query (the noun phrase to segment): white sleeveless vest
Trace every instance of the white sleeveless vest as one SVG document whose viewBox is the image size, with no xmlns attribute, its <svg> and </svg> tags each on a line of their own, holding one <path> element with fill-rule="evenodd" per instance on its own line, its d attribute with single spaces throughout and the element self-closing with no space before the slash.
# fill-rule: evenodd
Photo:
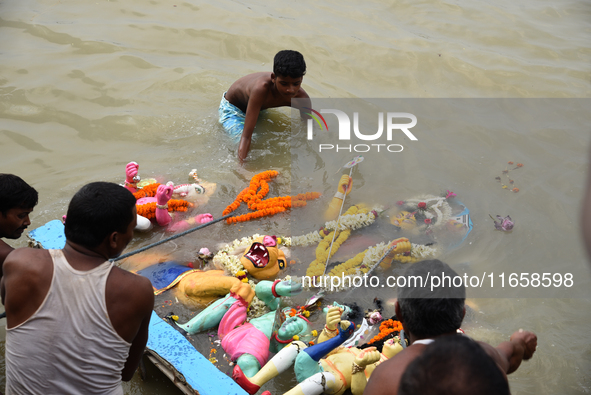
<svg viewBox="0 0 591 395">
<path fill-rule="evenodd" d="M 72 268 L 65 258 L 61 250 L 49 250 L 54 266 L 52 281 L 48 294 L 38 310 L 25 322 L 6 331 L 6 394 L 97 394 L 122 395 L 121 373 L 127 359 L 131 344 L 120 337 L 111 324 L 106 308 L 105 293 L 107 278 L 114 264 L 108 261 L 89 271 L 80 271 Z"/>
</svg>

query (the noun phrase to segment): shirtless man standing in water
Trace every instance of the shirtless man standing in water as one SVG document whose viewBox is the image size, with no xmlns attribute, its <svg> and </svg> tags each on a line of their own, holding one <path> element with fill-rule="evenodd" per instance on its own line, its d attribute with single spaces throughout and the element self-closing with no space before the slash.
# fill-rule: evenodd
<svg viewBox="0 0 591 395">
<path fill-rule="evenodd" d="M 219 121 L 231 136 L 237 138 L 241 135 L 238 154 L 241 164 L 246 157 L 250 148 L 251 139 L 260 111 L 265 109 L 284 106 L 291 106 L 291 100 L 295 98 L 300 99 L 307 99 L 303 107 L 312 107 L 308 94 L 300 87 L 306 70 L 306 65 L 303 57 L 298 51 L 284 50 L 277 53 L 274 59 L 273 73 L 261 72 L 247 75 L 234 82 L 227 92 L 223 96 L 219 109 Z M 300 109 L 302 119 L 308 119 L 307 115 Z"/>
</svg>

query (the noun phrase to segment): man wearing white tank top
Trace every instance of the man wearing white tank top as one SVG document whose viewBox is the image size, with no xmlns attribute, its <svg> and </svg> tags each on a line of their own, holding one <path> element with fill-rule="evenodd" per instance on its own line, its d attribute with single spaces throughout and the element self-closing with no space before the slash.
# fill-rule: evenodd
<svg viewBox="0 0 591 395">
<path fill-rule="evenodd" d="M 438 338 L 449 335 L 454 336 L 463 336 L 457 333 L 465 314 L 465 287 L 447 287 L 445 281 L 442 286 L 431 291 L 428 284 L 420 288 L 409 278 L 419 276 L 424 279 L 430 276 L 447 276 L 454 277 L 458 274 L 446 264 L 438 260 L 429 260 L 416 263 L 409 267 L 404 274 L 407 279 L 407 287 L 398 287 L 398 299 L 395 305 L 396 316 L 402 324 L 405 335 L 411 345 L 392 358 L 379 365 L 372 374 L 364 391 L 364 395 L 396 395 L 403 375 L 406 369 L 413 361 L 424 353 L 431 343 L 436 343 Z M 495 348 L 485 342 L 477 342 L 492 359 L 505 377 L 517 369 L 523 360 L 531 359 L 537 345 L 537 336 L 531 332 L 520 330 L 511 335 L 510 340 L 502 343 Z"/>
<path fill-rule="evenodd" d="M 123 394 L 121 382 L 130 380 L 138 366 L 148 338 L 148 326 L 154 301 L 153 291 L 149 280 L 116 267 L 108 260 L 120 255 L 132 238 L 136 220 L 135 198 L 128 190 L 112 183 L 98 182 L 86 185 L 73 197 L 68 208 L 65 232 L 67 242 L 63 250 L 18 249 L 9 254 L 4 263 L 4 275 L 2 290 L 7 317 L 6 352 L 6 394 Z"/>
</svg>

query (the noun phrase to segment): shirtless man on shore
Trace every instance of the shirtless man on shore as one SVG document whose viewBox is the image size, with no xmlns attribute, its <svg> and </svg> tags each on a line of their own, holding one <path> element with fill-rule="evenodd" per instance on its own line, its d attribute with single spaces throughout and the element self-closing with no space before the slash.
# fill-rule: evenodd
<svg viewBox="0 0 591 395">
<path fill-rule="evenodd" d="M 234 82 L 222 98 L 219 109 L 219 121 L 230 135 L 236 138 L 240 137 L 238 156 L 242 164 L 249 151 L 252 136 L 260 111 L 265 109 L 284 106 L 291 106 L 291 100 L 295 98 L 300 99 L 306 99 L 306 104 L 302 107 L 312 107 L 308 94 L 300 87 L 307 68 L 303 57 L 298 51 L 284 50 L 277 53 L 274 59 L 273 73 L 261 72 L 247 75 Z M 301 108 L 300 113 L 303 119 L 309 118 Z"/>
</svg>

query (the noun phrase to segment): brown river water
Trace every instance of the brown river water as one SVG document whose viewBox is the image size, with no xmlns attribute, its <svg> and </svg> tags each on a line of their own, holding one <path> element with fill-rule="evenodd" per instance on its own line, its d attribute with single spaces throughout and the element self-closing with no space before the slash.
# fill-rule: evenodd
<svg viewBox="0 0 591 395">
<path fill-rule="evenodd" d="M 16 173 L 40 191 L 40 201 L 32 216 L 31 230 L 63 215 L 71 196 L 85 183 L 98 180 L 123 182 L 125 163 L 138 161 L 141 176 L 187 183 L 189 171 L 196 167 L 201 178 L 218 184 L 214 196 L 200 212 L 210 212 L 217 218 L 256 173 L 273 168 L 281 173 L 271 184 L 270 197 L 310 191 L 322 192 L 324 197 L 290 213 L 237 225 L 217 224 L 151 250 L 184 261 L 192 260 L 199 249 L 253 234 L 299 235 L 317 229 L 341 173 L 338 169 L 355 155 L 349 152 L 319 153 L 316 142 L 306 141 L 304 130 L 288 109 L 268 110 L 260 117 L 247 163 L 238 165 L 236 147 L 217 122 L 217 110 L 222 93 L 238 78 L 252 72 L 271 71 L 273 55 L 281 49 L 299 50 L 309 66 L 303 84 L 315 108 L 332 104 L 328 99 L 378 98 L 362 102 L 418 116 L 417 141 L 400 138 L 403 153 L 364 153 L 365 160 L 353 170 L 354 188 L 346 201 L 376 203 L 389 207 L 400 199 L 452 189 L 470 210 L 475 227 L 463 244 L 440 257 L 457 270 L 473 275 L 511 273 L 572 273 L 575 284 L 570 288 L 502 289 L 496 282 L 492 292 L 468 291 L 473 309 L 463 326 L 472 337 L 497 345 L 520 327 L 538 334 L 538 348 L 534 358 L 509 377 L 512 394 L 591 394 L 591 269 L 580 238 L 580 206 L 588 167 L 591 82 L 591 3 L 582 0 L 544 1 L 403 1 L 390 5 L 381 1 L 231 1 L 124 0 L 80 2 L 68 0 L 0 1 L 0 172 Z M 127 394 L 178 394 L 175 385 L 151 366 L 147 383 L 137 376 L 123 387 Z M 357 289 L 354 300 L 367 309 L 375 296 L 391 300 L 396 292 L 387 289 Z M 194 314 L 165 293 L 157 298 L 156 312 L 176 311 L 184 320 Z M 509 167 L 508 160 L 525 165 L 509 173 L 520 191 L 512 194 L 494 179 Z M 511 215 L 517 225 L 511 233 L 495 231 L 489 215 Z M 277 395 L 295 385 L 295 378 L 289 371 L 265 387 Z M 298 263 L 287 271 L 299 275 L 313 258 L 312 249 L 292 253 Z M 163 231 L 138 235 L 128 247 L 129 251 L 164 238 Z M 5 326 L 0 321 L 0 388 L 4 387 L 3 360 Z M 386 218 L 371 235 L 372 243 L 388 231 Z M 195 339 L 206 350 L 211 347 L 206 335 Z M 349 251 L 350 255 L 362 251 L 362 238 Z M 26 246 L 25 236 L 11 245 Z"/>
</svg>

